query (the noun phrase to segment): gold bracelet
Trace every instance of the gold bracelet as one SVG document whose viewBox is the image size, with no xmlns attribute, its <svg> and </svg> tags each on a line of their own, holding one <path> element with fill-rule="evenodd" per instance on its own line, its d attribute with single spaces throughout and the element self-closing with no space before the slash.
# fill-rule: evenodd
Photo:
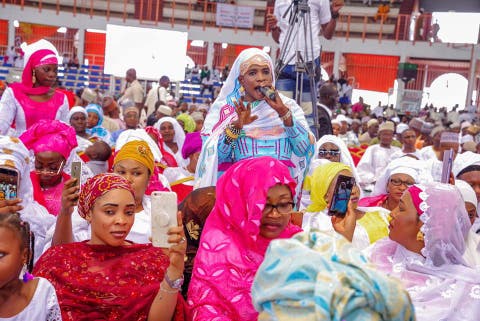
<svg viewBox="0 0 480 321">
<path fill-rule="evenodd" d="M 230 138 L 234 140 L 236 140 L 239 136 L 238 134 L 234 134 L 230 128 L 228 126 L 225 130 L 226 135 Z"/>
<path fill-rule="evenodd" d="M 279 117 L 282 121 L 283 122 L 285 121 L 292 116 L 292 114 L 290 110 L 287 110 L 289 111 L 282 116 L 279 116 Z"/>
</svg>

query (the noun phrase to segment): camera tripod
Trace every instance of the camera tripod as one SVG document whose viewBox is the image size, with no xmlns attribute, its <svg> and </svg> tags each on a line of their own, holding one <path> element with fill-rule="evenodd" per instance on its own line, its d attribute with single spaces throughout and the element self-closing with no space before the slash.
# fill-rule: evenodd
<svg viewBox="0 0 480 321">
<path fill-rule="evenodd" d="M 293 59 L 295 59 L 295 70 L 296 74 L 295 87 L 295 99 L 297 104 L 301 105 L 303 92 L 303 85 L 305 73 L 308 77 L 309 81 L 312 110 L 314 133 L 317 138 L 318 136 L 319 125 L 317 107 L 317 94 L 314 56 L 313 47 L 313 38 L 311 25 L 310 8 L 308 4 L 308 0 L 293 0 L 283 15 L 284 20 L 290 13 L 290 17 L 288 18 L 289 24 L 280 52 L 280 56 L 277 62 L 275 69 L 277 80 L 286 66 L 290 64 Z M 304 47 L 303 53 L 299 50 L 297 45 L 299 41 L 303 41 Z M 293 48 L 295 48 L 295 55 L 286 58 L 287 54 Z M 299 37 L 300 31 L 303 31 L 303 37 Z M 304 61 L 306 59 L 311 61 Z"/>
</svg>

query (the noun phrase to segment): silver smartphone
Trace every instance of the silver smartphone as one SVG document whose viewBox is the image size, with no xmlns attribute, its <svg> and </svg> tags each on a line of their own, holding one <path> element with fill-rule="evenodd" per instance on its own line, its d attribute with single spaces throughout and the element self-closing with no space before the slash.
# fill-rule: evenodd
<svg viewBox="0 0 480 321">
<path fill-rule="evenodd" d="M 75 185 L 80 185 L 80 180 L 82 169 L 82 163 L 80 162 L 72 162 L 71 167 L 71 176 L 72 178 L 76 178 L 77 180 Z"/>
<path fill-rule="evenodd" d="M 168 237 L 167 233 L 170 227 L 178 226 L 177 217 L 177 213 L 178 209 L 177 204 L 177 195 L 173 192 L 156 191 L 151 193 L 151 220 L 152 224 L 151 228 L 152 236 L 152 243 L 154 247 L 168 248 L 172 245 L 168 243 Z"/>
</svg>

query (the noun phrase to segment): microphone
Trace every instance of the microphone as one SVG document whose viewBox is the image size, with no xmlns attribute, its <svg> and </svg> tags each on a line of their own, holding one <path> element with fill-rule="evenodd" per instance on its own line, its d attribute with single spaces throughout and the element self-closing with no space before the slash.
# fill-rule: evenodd
<svg viewBox="0 0 480 321">
<path fill-rule="evenodd" d="M 269 87 L 259 87 L 259 91 L 265 96 L 272 100 L 275 100 L 276 94 L 275 95 L 275 90 Z"/>
</svg>

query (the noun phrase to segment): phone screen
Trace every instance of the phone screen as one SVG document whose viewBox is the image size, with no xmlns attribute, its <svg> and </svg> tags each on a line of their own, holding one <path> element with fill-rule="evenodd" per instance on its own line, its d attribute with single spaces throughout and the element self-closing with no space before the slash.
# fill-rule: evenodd
<svg viewBox="0 0 480 321">
<path fill-rule="evenodd" d="M 348 205 L 350 198 L 352 190 L 355 184 L 355 179 L 352 177 L 343 175 L 339 175 L 335 187 L 334 192 L 328 214 L 332 216 L 344 217 L 347 211 Z"/>
<path fill-rule="evenodd" d="M 12 200 L 16 198 L 18 193 L 19 175 L 17 170 L 10 168 L 0 167 L 0 200 Z"/>
<path fill-rule="evenodd" d="M 81 162 L 72 162 L 71 171 L 71 177 L 73 178 L 77 178 L 77 181 L 75 185 L 80 185 L 80 178 L 82 169 L 81 165 L 82 166 Z"/>
</svg>

